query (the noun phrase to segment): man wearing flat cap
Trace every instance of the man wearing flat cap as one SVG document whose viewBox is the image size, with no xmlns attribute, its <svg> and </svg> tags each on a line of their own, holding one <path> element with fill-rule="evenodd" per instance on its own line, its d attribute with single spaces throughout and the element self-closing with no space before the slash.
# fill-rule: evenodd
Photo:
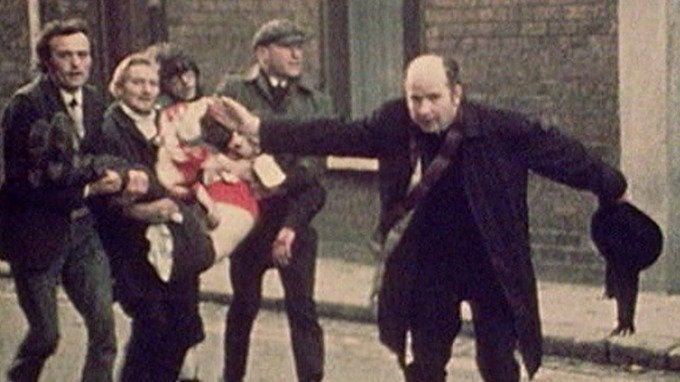
<svg viewBox="0 0 680 382">
<path fill-rule="evenodd" d="M 317 248 L 317 234 L 310 222 L 325 202 L 325 191 L 316 178 L 323 169 L 321 159 L 287 154 L 275 155 L 276 161 L 286 174 L 286 180 L 280 188 L 283 192 L 260 200 L 262 215 L 254 230 L 232 254 L 230 262 L 230 279 L 235 296 L 227 315 L 225 339 L 225 356 L 224 379 L 230 382 L 243 380 L 246 369 L 250 332 L 260 305 L 262 279 L 265 271 L 273 267 L 277 268 L 283 287 L 298 381 L 320 381 L 323 377 L 324 350 L 322 329 L 319 324 L 314 295 L 315 271 Z M 218 88 L 218 94 L 234 98 L 262 117 L 290 119 L 302 121 L 326 117 L 331 115 L 330 98 L 312 87 L 302 78 L 305 42 L 309 39 L 308 33 L 290 20 L 276 19 L 263 24 L 253 36 L 252 45 L 256 63 L 243 78 L 231 78 Z M 303 184 L 312 186 L 300 189 Z"/>
</svg>

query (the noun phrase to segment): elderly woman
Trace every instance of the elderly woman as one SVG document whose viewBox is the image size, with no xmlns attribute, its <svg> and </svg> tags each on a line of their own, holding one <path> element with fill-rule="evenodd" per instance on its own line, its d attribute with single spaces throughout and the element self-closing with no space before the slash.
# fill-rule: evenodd
<svg viewBox="0 0 680 382">
<path fill-rule="evenodd" d="M 99 211 L 103 241 L 111 260 L 115 282 L 115 294 L 123 309 L 132 318 L 132 328 L 121 376 L 121 381 L 176 381 L 188 348 L 204 340 L 203 324 L 198 310 L 199 273 L 212 263 L 214 253 L 202 222 L 202 212 L 197 205 L 173 199 L 158 182 L 153 171 L 157 158 L 158 129 L 155 105 L 159 92 L 159 74 L 155 59 L 142 55 L 131 55 L 118 64 L 108 89 L 116 100 L 109 108 L 104 117 L 101 146 L 103 152 L 125 158 L 150 174 L 150 191 L 139 200 L 127 200 L 123 197 L 107 203 L 107 207 Z M 170 262 L 152 254 L 159 251 L 158 240 L 165 245 L 165 252 L 171 252 Z M 149 232 L 156 232 L 155 238 L 150 237 Z"/>
</svg>

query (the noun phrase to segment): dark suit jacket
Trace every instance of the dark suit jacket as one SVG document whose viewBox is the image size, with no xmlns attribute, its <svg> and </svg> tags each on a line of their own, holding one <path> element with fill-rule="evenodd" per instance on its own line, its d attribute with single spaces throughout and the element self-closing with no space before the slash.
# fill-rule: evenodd
<svg viewBox="0 0 680 382">
<path fill-rule="evenodd" d="M 492 109 L 464 101 L 461 109 L 464 138 L 457 155 L 469 204 L 495 273 L 505 292 L 505 296 L 513 311 L 520 350 L 529 373 L 533 374 L 540 365 L 542 344 L 535 278 L 530 256 L 527 202 L 527 178 L 530 170 L 548 178 L 581 190 L 589 190 L 605 201 L 617 199 L 625 192 L 626 182 L 621 173 L 588 153 L 582 144 L 552 128 L 546 128 L 516 113 Z M 410 157 L 409 141 L 420 130 L 409 118 L 405 101 L 401 99 L 386 103 L 368 118 L 347 124 L 330 120 L 305 123 L 263 122 L 260 133 L 263 150 L 307 154 L 331 154 L 376 157 L 380 159 L 380 192 L 385 207 L 405 195 L 413 167 Z M 379 304 L 379 325 L 382 342 L 399 354 L 404 354 L 405 336 L 411 321 L 410 289 L 417 266 L 409 249 L 409 242 L 417 242 L 419 238 L 407 233 L 416 231 L 407 228 L 399 244 L 388 259 Z"/>
<path fill-rule="evenodd" d="M 18 90 L 13 96 L 4 112 L 1 124 L 4 136 L 4 154 L 6 182 L 0 193 L 0 208 L 3 226 L 0 233 L 3 253 L 14 265 L 38 269 L 45 268 L 63 253 L 69 230 L 69 212 L 84 206 L 83 189 L 89 179 L 74 176 L 72 184 L 52 184 L 48 183 L 36 185 L 29 182 L 29 171 L 32 166 L 28 150 L 29 134 L 34 123 L 40 119 L 50 121 L 56 112 L 67 112 L 57 88 L 53 82 L 45 76 L 39 76 L 35 80 Z M 86 153 L 92 151 L 98 139 L 103 111 L 103 102 L 99 94 L 92 87 L 86 86 L 83 90 L 83 116 L 86 133 L 80 145 L 80 153 Z"/>
</svg>

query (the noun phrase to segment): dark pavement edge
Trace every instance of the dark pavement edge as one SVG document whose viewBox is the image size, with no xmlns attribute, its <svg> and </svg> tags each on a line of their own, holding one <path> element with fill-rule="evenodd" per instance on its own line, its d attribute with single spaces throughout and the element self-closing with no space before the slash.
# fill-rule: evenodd
<svg viewBox="0 0 680 382">
<path fill-rule="evenodd" d="M 651 369 L 675 371 L 680 371 L 680 354 L 670 355 L 671 348 L 663 350 L 648 349 L 634 346 L 629 346 L 602 338 L 598 341 L 588 340 L 579 340 L 572 337 L 561 337 L 544 334 L 543 341 L 544 354 L 554 356 L 577 359 L 596 363 L 623 366 L 637 365 Z M 320 317 L 372 324 L 376 322 L 374 312 L 368 307 L 322 301 L 317 301 L 317 311 Z M 228 305 L 232 299 L 232 294 L 204 291 L 200 293 L 202 301 Z M 262 308 L 269 310 L 281 312 L 285 311 L 283 299 L 264 296 L 262 300 Z M 474 329 L 471 321 L 465 319 L 460 333 L 469 337 L 474 337 Z"/>
<path fill-rule="evenodd" d="M 680 354 L 671 354 L 671 349 L 649 349 L 637 346 L 629 346 L 603 338 L 599 340 L 580 340 L 573 337 L 563 337 L 544 334 L 543 346 L 545 355 L 577 359 L 596 363 L 621 366 L 637 365 L 651 369 L 674 371 L 680 371 Z M 319 317 L 371 324 L 376 321 L 374 312 L 368 307 L 322 301 L 316 301 Z M 201 291 L 200 296 L 200 301 L 225 305 L 229 305 L 234 297 L 228 293 L 208 291 Z M 279 312 L 285 312 L 283 299 L 263 296 L 261 307 L 267 310 Z M 464 320 L 461 334 L 470 337 L 474 337 L 474 330 L 472 324 L 469 320 Z M 0 269 L 0 278 L 11 278 L 11 273 Z"/>
</svg>

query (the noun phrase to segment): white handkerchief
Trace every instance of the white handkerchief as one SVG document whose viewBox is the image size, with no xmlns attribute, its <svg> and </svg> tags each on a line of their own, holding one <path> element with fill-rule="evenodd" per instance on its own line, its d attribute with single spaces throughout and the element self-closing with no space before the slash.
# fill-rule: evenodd
<svg viewBox="0 0 680 382">
<path fill-rule="evenodd" d="M 173 258 L 172 254 L 174 246 L 172 234 L 169 228 L 166 224 L 153 224 L 148 227 L 145 235 L 150 244 L 150 248 L 147 257 L 148 261 L 154 268 L 161 279 L 166 282 L 169 280 L 171 274 L 173 262 Z"/>
<path fill-rule="evenodd" d="M 253 161 L 253 170 L 259 180 L 265 188 L 270 189 L 280 185 L 286 180 L 286 175 L 272 156 L 267 154 L 261 154 Z"/>
</svg>

